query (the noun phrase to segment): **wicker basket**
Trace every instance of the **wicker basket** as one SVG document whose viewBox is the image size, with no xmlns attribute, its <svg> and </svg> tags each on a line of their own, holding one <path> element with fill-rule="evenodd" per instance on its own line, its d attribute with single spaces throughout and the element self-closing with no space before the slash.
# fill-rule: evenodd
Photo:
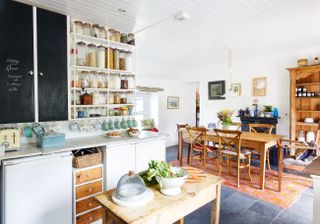
<svg viewBox="0 0 320 224">
<path fill-rule="evenodd" d="M 100 149 L 99 148 L 97 153 L 94 153 L 81 156 L 74 156 L 73 161 L 73 167 L 76 168 L 82 168 L 91 166 L 99 164 L 102 162 L 102 154 Z"/>
</svg>

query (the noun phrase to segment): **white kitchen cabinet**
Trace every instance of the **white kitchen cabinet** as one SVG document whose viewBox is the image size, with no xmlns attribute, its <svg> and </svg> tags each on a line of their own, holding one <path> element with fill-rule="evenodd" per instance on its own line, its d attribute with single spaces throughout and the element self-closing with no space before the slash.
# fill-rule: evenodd
<svg viewBox="0 0 320 224">
<path fill-rule="evenodd" d="M 161 139 L 159 140 L 149 141 L 145 142 L 141 142 L 136 144 L 135 166 L 136 170 L 135 168 L 136 173 L 138 173 L 144 170 L 148 169 L 148 163 L 152 160 L 166 161 L 166 155 L 165 140 Z"/>
<path fill-rule="evenodd" d="M 106 189 L 109 190 L 115 188 L 119 180 L 122 176 L 130 171 L 135 171 L 135 144 L 120 144 L 122 145 L 107 146 L 106 152 L 105 155 L 105 160 L 106 164 L 105 165 L 106 185 Z"/>
<path fill-rule="evenodd" d="M 2 205 L 1 205 L 3 217 L 2 218 L 2 224 L 16 224 L 20 223 L 27 224 L 68 224 L 72 223 L 72 158 L 71 153 L 61 153 L 47 156 L 37 156 L 20 159 L 4 160 L 2 166 Z"/>
</svg>

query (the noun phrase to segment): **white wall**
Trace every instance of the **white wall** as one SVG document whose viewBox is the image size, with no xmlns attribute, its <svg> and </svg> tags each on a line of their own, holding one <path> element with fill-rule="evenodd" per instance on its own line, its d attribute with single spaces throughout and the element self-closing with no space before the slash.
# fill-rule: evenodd
<svg viewBox="0 0 320 224">
<path fill-rule="evenodd" d="M 185 70 L 185 80 L 194 81 L 200 80 L 200 92 L 201 96 L 200 111 L 200 121 L 201 125 L 206 125 L 210 122 L 218 120 L 216 114 L 220 109 L 233 109 L 236 113 L 241 108 L 252 105 L 253 99 L 257 98 L 259 100 L 258 105 L 270 104 L 273 105 L 279 109 L 281 118 L 279 122 L 278 133 L 288 135 L 289 131 L 289 83 L 289 72 L 285 69 L 291 67 L 296 67 L 296 61 L 298 58 L 307 57 L 312 61 L 312 57 L 320 55 L 320 45 L 312 48 L 281 53 L 234 61 L 232 70 L 233 78 L 232 82 L 236 83 L 240 82 L 242 86 L 242 93 L 241 97 L 229 98 L 225 100 L 208 100 L 208 81 L 222 80 L 226 80 L 227 68 L 227 64 L 222 64 L 208 67 L 204 67 Z M 267 97 L 252 97 L 252 77 L 267 77 Z M 226 83 L 226 88 L 228 88 L 230 84 Z"/>
</svg>

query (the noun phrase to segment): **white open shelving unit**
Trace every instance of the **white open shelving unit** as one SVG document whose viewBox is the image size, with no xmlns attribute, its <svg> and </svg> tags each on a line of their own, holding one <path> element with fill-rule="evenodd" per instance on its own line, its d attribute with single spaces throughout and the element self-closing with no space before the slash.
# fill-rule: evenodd
<svg viewBox="0 0 320 224">
<path fill-rule="evenodd" d="M 133 108 L 133 115 L 117 116 L 109 116 L 109 110 L 113 108 L 117 108 L 125 106 L 135 106 L 135 98 L 136 88 L 133 89 L 121 89 L 99 88 L 91 88 L 71 87 L 71 80 L 76 80 L 77 73 L 86 72 L 102 72 L 106 74 L 108 85 L 110 84 L 110 74 L 119 74 L 121 78 L 121 76 L 134 76 L 134 86 L 136 87 L 136 46 L 117 42 L 106 39 L 98 38 L 95 37 L 77 34 L 72 32 L 71 28 L 70 39 L 70 43 L 74 42 L 73 47 L 79 42 L 83 42 L 87 45 L 89 44 L 93 44 L 97 46 L 104 46 L 109 51 L 110 48 L 116 48 L 120 50 L 123 50 L 132 52 L 132 71 L 122 70 L 117 70 L 106 68 L 100 68 L 85 66 L 81 66 L 74 64 L 70 63 L 70 78 L 69 87 L 70 97 L 74 99 L 77 93 L 85 91 L 89 93 L 97 94 L 99 93 L 106 94 L 107 99 L 106 104 L 92 105 L 82 105 L 76 104 L 76 100 L 70 100 L 69 107 L 69 120 L 77 121 L 84 120 L 100 119 L 109 118 L 122 118 L 133 117 L 135 114 L 135 108 Z M 125 104 L 110 104 L 109 99 L 110 93 L 132 94 L 132 102 Z M 97 113 L 103 115 L 99 117 L 92 117 L 78 118 L 77 113 L 79 109 L 96 109 Z M 72 24 L 75 20 L 71 20 Z"/>
</svg>

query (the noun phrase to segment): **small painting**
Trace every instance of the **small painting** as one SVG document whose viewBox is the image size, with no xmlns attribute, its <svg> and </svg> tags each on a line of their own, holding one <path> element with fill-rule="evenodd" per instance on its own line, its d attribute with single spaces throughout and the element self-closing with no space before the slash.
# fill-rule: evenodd
<svg viewBox="0 0 320 224">
<path fill-rule="evenodd" d="M 211 100 L 220 100 L 225 99 L 225 97 L 221 97 L 225 94 L 225 81 L 210 81 L 212 82 L 208 82 L 208 99 Z"/>
<path fill-rule="evenodd" d="M 239 83 L 233 83 L 231 86 L 232 91 L 237 95 L 240 96 L 241 94 L 241 84 Z"/>
<path fill-rule="evenodd" d="M 167 109 L 179 109 L 179 97 L 173 96 L 168 96 L 167 99 Z"/>
<path fill-rule="evenodd" d="M 258 78 L 253 78 L 252 85 L 252 95 L 255 96 L 266 96 L 267 92 L 267 78 L 265 77 L 256 77 Z"/>
</svg>

